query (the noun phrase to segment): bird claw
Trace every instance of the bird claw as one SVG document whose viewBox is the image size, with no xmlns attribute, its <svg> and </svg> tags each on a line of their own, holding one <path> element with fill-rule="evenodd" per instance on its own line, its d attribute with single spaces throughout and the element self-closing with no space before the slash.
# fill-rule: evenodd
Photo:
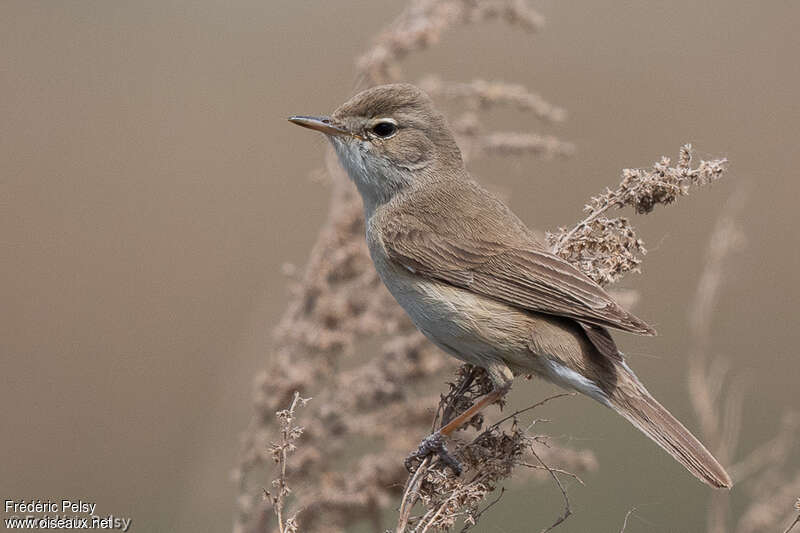
<svg viewBox="0 0 800 533">
<path fill-rule="evenodd" d="M 422 462 L 427 457 L 431 455 L 437 456 L 445 466 L 450 467 L 457 477 L 462 473 L 462 467 L 459 461 L 449 453 L 445 444 L 443 435 L 437 431 L 422 440 L 417 450 L 409 455 L 404 462 L 406 469 L 412 473 L 415 469 L 414 461 Z"/>
</svg>

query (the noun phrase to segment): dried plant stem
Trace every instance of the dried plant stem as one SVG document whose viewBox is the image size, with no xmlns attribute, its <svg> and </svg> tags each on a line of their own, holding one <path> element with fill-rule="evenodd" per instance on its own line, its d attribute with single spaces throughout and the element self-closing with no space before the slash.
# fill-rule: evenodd
<svg viewBox="0 0 800 533">
<path fill-rule="evenodd" d="M 422 481 L 427 473 L 430 462 L 430 457 L 426 457 L 422 462 L 414 473 L 407 481 L 401 502 L 398 521 L 396 529 L 396 533 L 405 533 L 412 510 L 417 501 L 419 488 Z"/>
<path fill-rule="evenodd" d="M 727 362 L 721 357 L 713 354 L 712 337 L 712 324 L 727 269 L 733 254 L 742 247 L 743 236 L 737 219 L 744 206 L 745 194 L 740 188 L 726 203 L 714 227 L 708 245 L 705 263 L 689 313 L 690 347 L 688 373 L 689 397 L 703 435 L 710 448 L 724 465 L 733 460 L 740 436 L 743 398 L 742 387 L 736 383 L 730 384 Z M 736 463 L 730 470 L 736 483 L 750 490 L 753 496 L 736 524 L 735 531 L 742 533 L 752 533 L 757 531 L 778 530 L 783 511 L 781 502 L 785 500 L 785 494 L 800 485 L 800 475 L 793 481 L 788 481 L 783 465 L 793 446 L 799 422 L 796 416 L 787 413 L 781 420 L 780 430 L 776 436 L 758 447 Z M 729 524 L 730 496 L 725 492 L 714 492 L 707 508 L 707 533 L 724 533 L 734 530 Z M 788 532 L 797 524 L 796 520 L 784 533 Z"/>
<path fill-rule="evenodd" d="M 484 513 L 485 513 L 498 503 L 499 503 L 505 493 L 505 487 L 501 487 L 500 494 L 485 507 L 479 512 L 474 516 L 476 523 Z M 468 523 L 461 529 L 460 533 L 463 533 L 469 530 L 475 523 Z"/>
<path fill-rule="evenodd" d="M 583 209 L 589 214 L 570 229 L 560 228 L 554 233 L 548 233 L 547 239 L 552 251 L 578 267 L 599 284 L 608 285 L 620 280 L 628 272 L 637 271 L 646 249 L 626 218 L 605 218 L 606 213 L 613 208 L 632 207 L 638 215 L 651 212 L 657 204 L 670 204 L 679 197 L 687 195 L 691 187 L 705 185 L 719 179 L 724 173 L 727 160 L 700 161 L 696 167 L 692 167 L 692 149 L 689 143 L 680 148 L 677 162 L 672 167 L 670 158 L 663 157 L 649 169 L 622 169 L 622 179 L 615 189 L 609 189 L 591 199 Z"/>
<path fill-rule="evenodd" d="M 629 518 L 636 510 L 636 509 L 637 508 L 633 507 L 632 508 L 628 510 L 624 518 L 624 520 L 622 526 L 620 530 L 620 533 L 624 533 L 627 527 Z"/>
<path fill-rule="evenodd" d="M 799 523 L 800 523 L 800 513 L 795 519 L 783 533 L 790 533 L 791 530 Z"/>
<path fill-rule="evenodd" d="M 432 528 L 440 530 L 443 523 L 451 523 L 457 516 L 464 519 L 463 531 L 468 530 L 497 500 L 478 511 L 476 506 L 478 501 L 492 491 L 499 474 L 503 477 L 509 475 L 514 466 L 523 466 L 536 470 L 546 471 L 549 475 L 560 474 L 569 476 L 583 483 L 577 475 L 562 468 L 552 468 L 545 464 L 542 457 L 529 451 L 541 464 L 532 464 L 523 460 L 521 455 L 539 439 L 527 437 L 525 432 L 518 430 L 518 416 L 558 398 L 573 396 L 575 393 L 561 393 L 546 398 L 526 408 L 518 410 L 482 430 L 470 441 L 458 449 L 458 455 L 468 460 L 467 471 L 459 478 L 451 477 L 437 459 L 430 461 L 426 458 L 408 479 L 401 502 L 396 532 L 401 533 L 407 530 L 411 517 L 412 507 L 421 500 L 428 510 L 415 520 L 416 526 L 412 531 L 425 531 Z M 467 407 L 491 385 L 484 370 L 466 364 L 459 372 L 459 381 L 450 384 L 450 393 L 441 397 L 434 428 L 438 428 Z M 504 432 L 500 426 L 511 422 L 511 434 Z M 444 490 L 437 488 L 442 483 Z M 482 423 L 478 419 L 473 425 Z"/>
<path fill-rule="evenodd" d="M 742 397 L 739 386 L 729 390 L 727 396 L 722 394 L 727 372 L 727 366 L 721 357 L 711 357 L 711 325 L 724 275 L 724 270 L 732 254 L 742 245 L 742 236 L 735 219 L 743 206 L 744 196 L 740 193 L 734 195 L 726 204 L 712 231 L 705 264 L 689 312 L 690 347 L 687 372 L 691 404 L 700 423 L 701 432 L 718 459 L 725 465 L 730 461 L 739 437 Z M 716 492 L 711 495 L 706 518 L 708 533 L 725 533 L 728 529 L 727 525 L 730 502 L 728 493 Z M 718 413 L 723 409 L 723 417 Z"/>
<path fill-rule="evenodd" d="M 785 414 L 782 418 L 779 431 L 773 439 L 766 441 L 752 451 L 745 457 L 741 459 L 730 468 L 731 475 L 740 482 L 748 479 L 758 474 L 771 465 L 781 463 L 791 452 L 795 443 L 795 436 L 800 428 L 800 418 L 792 414 Z"/>
<path fill-rule="evenodd" d="M 429 511 L 423 517 L 421 521 L 421 525 L 414 529 L 415 532 L 420 531 L 420 533 L 426 533 L 434 524 L 437 519 L 440 518 L 450 502 L 458 499 L 462 494 L 466 494 L 466 489 L 464 488 L 453 491 L 449 498 L 443 502 L 436 508 Z"/>
<path fill-rule="evenodd" d="M 589 215 L 579 222 L 567 233 L 560 237 L 558 241 L 553 248 L 557 252 L 564 248 L 566 244 L 570 242 L 575 236 L 577 232 L 586 229 L 602 215 L 613 207 L 620 208 L 624 205 L 618 202 L 614 202 L 612 203 L 608 203 L 596 209 L 591 211 Z"/>
<path fill-rule="evenodd" d="M 794 508 L 798 513 L 797 517 L 795 519 L 784 532 L 785 533 L 789 533 L 794 527 L 796 525 L 800 522 L 800 497 L 798 497 L 795 503 Z"/>
<path fill-rule="evenodd" d="M 300 397 L 299 393 L 295 392 L 291 405 L 288 411 L 288 415 L 287 419 L 289 424 L 283 425 L 281 432 L 282 440 L 278 457 L 280 475 L 278 480 L 279 484 L 279 488 L 274 507 L 280 533 L 285 533 L 285 529 L 283 517 L 283 513 L 285 502 L 285 496 L 289 493 L 289 489 L 286 478 L 287 456 L 289 452 L 291 426 L 289 425 Z"/>
<path fill-rule="evenodd" d="M 532 469 L 550 471 L 567 476 L 572 478 L 582 485 L 585 485 L 584 481 L 576 474 L 563 469 L 551 467 L 550 468 L 540 465 L 533 464 L 525 462 L 521 462 L 520 465 Z"/>
<path fill-rule="evenodd" d="M 487 428 L 487 431 L 490 430 L 499 428 L 504 422 L 511 420 L 527 412 L 543 405 L 553 400 L 565 397 L 573 397 L 577 395 L 577 393 L 571 392 L 565 392 L 552 395 L 523 409 L 518 410 L 503 418 L 502 418 Z"/>
<path fill-rule="evenodd" d="M 420 80 L 418 85 L 433 98 L 439 97 L 462 102 L 470 109 L 474 110 L 502 105 L 513 107 L 521 111 L 530 111 L 539 119 L 549 122 L 562 122 L 566 117 L 566 111 L 562 108 L 552 105 L 539 95 L 529 90 L 523 85 L 478 79 L 467 82 L 455 82 L 443 81 L 437 76 L 430 75 Z"/>
<path fill-rule="evenodd" d="M 303 433 L 303 428 L 294 425 L 295 412 L 297 407 L 305 405 L 311 398 L 301 398 L 299 392 L 295 392 L 291 403 L 288 409 L 279 411 L 275 414 L 279 421 L 281 439 L 279 443 L 273 443 L 270 448 L 274 460 L 278 466 L 278 476 L 271 484 L 277 488 L 277 494 L 272 494 L 265 489 L 264 493 L 266 498 L 270 500 L 277 519 L 277 525 L 280 533 L 295 533 L 297 529 L 296 516 L 285 520 L 284 515 L 287 495 L 291 493 L 288 482 L 287 471 L 288 455 L 296 449 L 296 442 Z"/>
<path fill-rule="evenodd" d="M 542 533 L 546 533 L 561 525 L 572 513 L 569 498 L 566 491 L 557 474 L 550 466 L 545 463 L 531 446 L 531 452 L 539 462 L 548 472 L 557 485 L 561 492 L 564 502 L 564 507 L 562 515 L 551 525 L 540 532 Z"/>
</svg>

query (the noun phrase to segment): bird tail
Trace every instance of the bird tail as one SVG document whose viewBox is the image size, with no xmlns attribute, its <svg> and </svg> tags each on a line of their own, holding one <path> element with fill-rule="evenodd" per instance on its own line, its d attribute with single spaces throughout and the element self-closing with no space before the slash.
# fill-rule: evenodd
<svg viewBox="0 0 800 533">
<path fill-rule="evenodd" d="M 732 482 L 729 475 L 710 452 L 673 416 L 653 398 L 628 367 L 623 363 L 618 366 L 618 384 L 608 397 L 611 407 L 656 443 L 680 463 L 691 473 L 702 481 L 715 488 L 731 488 Z"/>
</svg>

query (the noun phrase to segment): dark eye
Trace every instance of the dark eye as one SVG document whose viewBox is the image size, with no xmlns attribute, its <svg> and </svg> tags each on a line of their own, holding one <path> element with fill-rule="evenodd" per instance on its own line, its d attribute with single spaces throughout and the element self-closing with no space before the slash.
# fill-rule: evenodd
<svg viewBox="0 0 800 533">
<path fill-rule="evenodd" d="M 390 137 L 396 133 L 397 127 L 394 123 L 386 121 L 382 121 L 384 122 L 379 122 L 373 126 L 371 131 L 377 136 L 382 138 L 386 138 Z"/>
</svg>

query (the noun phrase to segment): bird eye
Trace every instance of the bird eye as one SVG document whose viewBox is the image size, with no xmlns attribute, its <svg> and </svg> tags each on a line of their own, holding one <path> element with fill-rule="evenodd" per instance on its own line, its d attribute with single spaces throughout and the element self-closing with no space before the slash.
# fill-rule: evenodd
<svg viewBox="0 0 800 533">
<path fill-rule="evenodd" d="M 371 130 L 377 137 L 384 138 L 388 138 L 394 135 L 397 130 L 397 126 L 392 122 L 386 121 L 382 121 L 374 125 Z"/>
</svg>

